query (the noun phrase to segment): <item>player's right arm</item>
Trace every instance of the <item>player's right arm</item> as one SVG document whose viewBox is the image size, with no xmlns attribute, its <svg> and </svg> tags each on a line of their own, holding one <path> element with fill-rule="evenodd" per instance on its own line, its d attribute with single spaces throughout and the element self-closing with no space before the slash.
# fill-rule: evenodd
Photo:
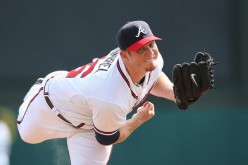
<svg viewBox="0 0 248 165">
<path fill-rule="evenodd" d="M 94 99 L 94 104 L 91 105 L 94 106 L 93 121 L 95 133 L 96 140 L 101 144 L 104 145 L 109 145 L 119 143 L 127 139 L 132 133 L 135 130 L 145 122 L 150 119 L 154 116 L 154 106 L 152 103 L 148 102 L 144 103 L 143 106 L 139 107 L 137 111 L 138 112 L 134 114 L 131 119 L 127 120 L 126 119 L 126 115 L 125 110 L 120 107 L 117 105 L 96 99 Z"/>
<path fill-rule="evenodd" d="M 139 127 L 144 123 L 150 119 L 155 115 L 154 106 L 151 102 L 147 102 L 143 104 L 143 106 L 138 108 L 137 113 L 134 114 L 131 119 L 127 120 L 124 126 L 119 129 L 120 134 L 118 140 L 114 143 L 118 143 L 122 142 L 128 138 L 132 133 L 135 130 Z"/>
</svg>

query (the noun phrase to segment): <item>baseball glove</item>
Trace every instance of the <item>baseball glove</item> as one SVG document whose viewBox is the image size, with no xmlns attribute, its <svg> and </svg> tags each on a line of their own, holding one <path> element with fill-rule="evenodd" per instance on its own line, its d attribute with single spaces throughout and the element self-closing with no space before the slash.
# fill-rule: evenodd
<svg viewBox="0 0 248 165">
<path fill-rule="evenodd" d="M 173 69 L 172 76 L 173 81 L 174 85 L 173 87 L 174 93 L 176 99 L 176 103 L 179 108 L 184 110 L 188 108 L 188 106 L 194 102 L 199 99 L 199 97 L 210 89 L 212 89 L 214 85 L 214 74 L 213 65 L 215 65 L 211 56 L 207 53 L 198 52 L 195 56 L 194 61 L 190 63 L 176 64 Z"/>
</svg>

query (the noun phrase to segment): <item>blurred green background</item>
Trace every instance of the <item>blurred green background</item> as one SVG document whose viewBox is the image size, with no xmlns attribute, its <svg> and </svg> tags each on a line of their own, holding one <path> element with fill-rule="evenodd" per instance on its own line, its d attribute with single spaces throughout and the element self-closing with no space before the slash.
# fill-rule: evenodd
<svg viewBox="0 0 248 165">
<path fill-rule="evenodd" d="M 30 165 L 34 164 L 39 165 L 65 165 L 70 164 L 65 139 L 53 140 L 35 145 L 27 144 L 21 141 L 16 129 L 15 121 L 18 114 L 18 108 L 26 92 L 36 79 L 56 70 L 70 70 L 87 63 L 95 57 L 101 57 L 117 46 L 115 40 L 116 31 L 127 21 L 140 19 L 149 22 L 154 34 L 164 39 L 157 42 L 165 61 L 164 71 L 171 79 L 171 70 L 175 64 L 193 60 L 195 53 L 199 51 L 208 51 L 219 64 L 215 67 L 216 85 L 215 89 L 202 96 L 200 100 L 194 104 L 186 111 L 181 111 L 171 102 L 150 96 L 147 99 L 155 103 L 156 116 L 146 123 L 135 132 L 124 142 L 114 146 L 109 165 L 148 165 L 152 164 L 167 165 L 248 165 L 248 159 L 248 102 L 247 87 L 248 81 L 246 65 L 248 58 L 248 1 L 244 0 L 156 0 L 152 1 L 144 0 L 127 0 L 123 1 L 115 0 L 93 0 L 89 1 L 75 0 L 0 0 L 0 119 L 6 121 L 11 129 L 12 141 L 10 156 L 10 165 L 16 165 L 21 164 Z"/>
</svg>

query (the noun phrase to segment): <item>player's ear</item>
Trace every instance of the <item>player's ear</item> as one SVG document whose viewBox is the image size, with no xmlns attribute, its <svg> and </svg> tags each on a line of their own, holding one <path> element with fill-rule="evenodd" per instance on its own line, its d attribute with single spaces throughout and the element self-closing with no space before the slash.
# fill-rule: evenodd
<svg viewBox="0 0 248 165">
<path fill-rule="evenodd" d="M 127 50 L 121 50 L 120 53 L 120 55 L 123 61 L 127 61 L 126 62 L 131 60 L 131 53 Z"/>
<path fill-rule="evenodd" d="M 121 57 L 125 59 L 129 58 L 128 57 L 128 53 L 127 50 L 121 50 L 120 53 Z"/>
</svg>

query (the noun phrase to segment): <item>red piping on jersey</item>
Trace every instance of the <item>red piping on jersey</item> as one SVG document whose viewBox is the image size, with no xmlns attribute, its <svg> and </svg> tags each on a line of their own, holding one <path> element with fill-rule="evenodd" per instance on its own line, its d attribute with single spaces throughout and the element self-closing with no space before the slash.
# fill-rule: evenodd
<svg viewBox="0 0 248 165">
<path fill-rule="evenodd" d="M 151 74 L 151 73 L 150 71 L 147 83 L 148 84 L 150 80 Z"/>
<path fill-rule="evenodd" d="M 29 107 L 31 103 L 32 101 L 33 103 L 33 101 L 38 95 L 41 91 L 42 90 L 44 89 L 42 88 L 40 88 L 40 89 L 36 95 L 31 99 L 29 103 L 23 116 L 21 120 L 19 122 L 17 119 L 17 124 L 21 124 L 21 123 L 23 120 L 26 114 L 27 110 Z"/>
<path fill-rule="evenodd" d="M 150 92 L 154 86 L 156 82 L 157 81 L 155 81 L 152 86 L 149 90 L 148 92 L 144 97 L 138 104 L 133 107 L 136 107 L 137 106 L 145 100 L 150 93 Z"/>
<path fill-rule="evenodd" d="M 120 73 L 127 84 L 130 89 L 132 95 L 135 99 L 139 99 L 138 98 L 137 94 L 136 96 L 135 93 L 131 90 L 130 85 L 130 84 L 127 78 L 124 74 L 120 67 L 119 60 L 119 58 L 117 62 L 117 67 Z"/>
</svg>

